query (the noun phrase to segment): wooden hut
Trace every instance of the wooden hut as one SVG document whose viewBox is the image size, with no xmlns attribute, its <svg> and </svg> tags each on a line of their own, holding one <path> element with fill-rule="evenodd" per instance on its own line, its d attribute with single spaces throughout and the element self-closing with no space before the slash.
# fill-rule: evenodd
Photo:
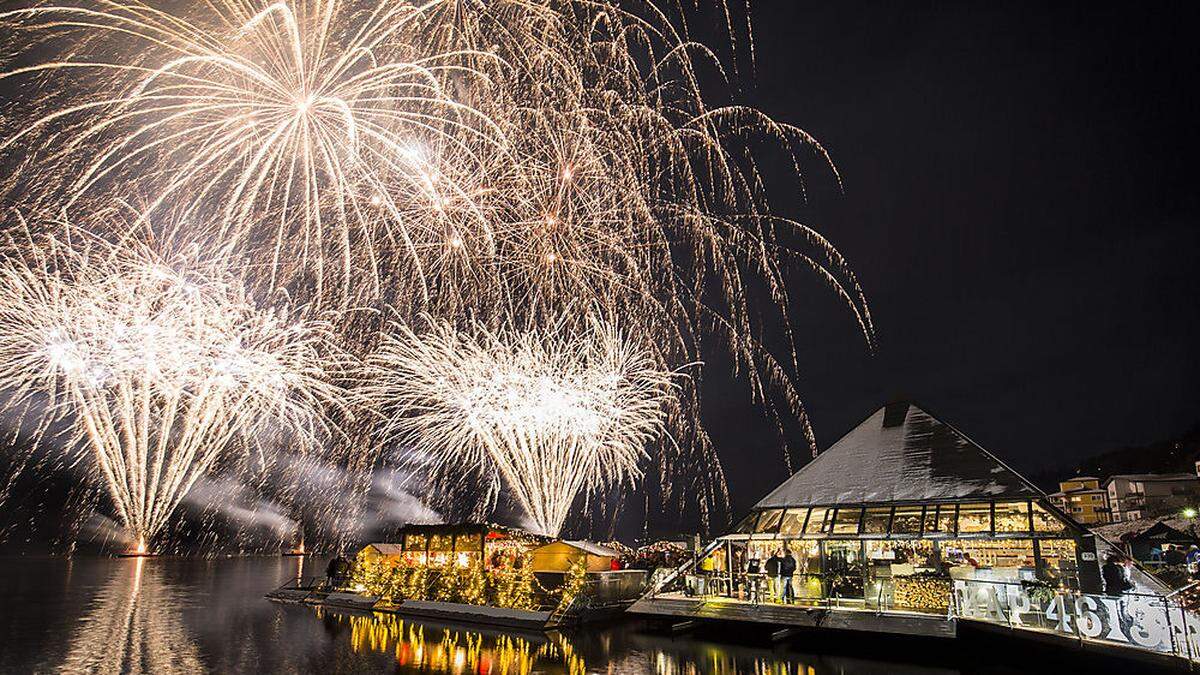
<svg viewBox="0 0 1200 675">
<path fill-rule="evenodd" d="M 606 572 L 611 570 L 613 561 L 619 557 L 619 553 L 612 549 L 591 542 L 574 540 L 560 540 L 537 547 L 532 552 L 532 562 L 533 570 L 540 573 L 557 572 L 567 572 L 576 561 L 584 560 L 587 572 Z"/>
</svg>

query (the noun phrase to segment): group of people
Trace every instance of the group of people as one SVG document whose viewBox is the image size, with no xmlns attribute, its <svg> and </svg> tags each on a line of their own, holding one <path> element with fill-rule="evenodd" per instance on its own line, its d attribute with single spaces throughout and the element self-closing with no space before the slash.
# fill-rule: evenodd
<svg viewBox="0 0 1200 675">
<path fill-rule="evenodd" d="M 797 562 L 790 549 L 786 547 L 774 550 L 764 562 L 753 552 L 746 561 L 744 570 L 747 583 L 747 593 L 751 601 L 762 602 L 764 590 L 769 601 L 791 604 L 796 599 L 793 581 L 797 568 Z M 766 588 L 762 588 L 764 579 Z"/>
<path fill-rule="evenodd" d="M 1200 548 L 1192 544 L 1186 551 L 1182 545 L 1168 543 L 1163 545 L 1161 549 L 1156 549 L 1151 552 L 1150 564 L 1162 564 L 1170 566 L 1180 566 L 1187 565 L 1190 572 L 1195 573 L 1200 565 Z"/>
</svg>

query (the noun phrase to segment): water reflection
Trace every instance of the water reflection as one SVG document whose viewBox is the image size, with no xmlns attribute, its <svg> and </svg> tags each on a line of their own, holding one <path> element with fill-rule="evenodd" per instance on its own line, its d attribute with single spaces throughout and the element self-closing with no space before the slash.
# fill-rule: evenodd
<svg viewBox="0 0 1200 675">
<path fill-rule="evenodd" d="M 757 675 L 819 675 L 875 673 L 918 675 L 938 675 L 957 671 L 844 657 L 802 654 L 788 651 L 730 645 L 664 636 L 637 630 L 601 628 L 566 634 L 507 634 L 499 631 L 410 620 L 388 614 L 355 615 L 315 610 L 327 625 L 336 625 L 356 655 L 385 654 L 393 659 L 397 671 L 523 675 L 531 673 L 560 673 L 572 675 L 594 672 L 675 675 L 734 675 L 750 673 Z"/>
<path fill-rule="evenodd" d="M 112 673 L 149 674 L 196 673 L 204 670 L 197 647 L 183 624 L 179 611 L 181 599 L 172 587 L 164 581 L 160 570 L 146 564 L 146 558 L 136 558 L 117 568 L 101 589 L 70 640 L 68 653 L 55 670 L 66 673 Z"/>
<path fill-rule="evenodd" d="M 435 672 L 458 673 L 502 673 L 506 675 L 524 675 L 534 672 L 562 672 L 574 675 L 587 672 L 583 658 L 578 655 L 570 641 L 557 634 L 509 634 L 410 621 L 390 614 L 376 614 L 368 616 L 327 613 L 318 610 L 318 615 L 349 626 L 351 648 L 355 653 L 372 652 L 393 654 L 398 666 Z"/>
<path fill-rule="evenodd" d="M 264 674 L 475 673 L 487 675 L 606 673 L 614 675 L 737 673 L 793 675 L 928 675 L 957 672 L 843 655 L 858 650 L 857 642 L 836 646 L 827 635 L 809 635 L 790 643 L 773 645 L 766 629 L 735 632 L 727 628 L 672 636 L 634 622 L 593 625 L 565 634 L 530 633 L 407 619 L 391 615 L 359 615 L 318 611 L 311 607 L 268 602 L 262 595 L 299 576 L 306 579 L 325 570 L 324 559 L 265 557 L 216 559 L 170 558 L 120 560 L 80 557 L 73 559 L 0 559 L 0 673 L 245 673 Z M 919 649 L 900 647 L 893 657 L 911 660 L 927 658 Z"/>
</svg>

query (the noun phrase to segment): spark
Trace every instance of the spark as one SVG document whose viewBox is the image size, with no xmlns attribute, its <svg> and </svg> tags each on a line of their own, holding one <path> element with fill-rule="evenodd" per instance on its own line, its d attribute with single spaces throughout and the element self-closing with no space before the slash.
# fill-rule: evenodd
<svg viewBox="0 0 1200 675">
<path fill-rule="evenodd" d="M 414 446 L 415 454 L 425 458 L 424 469 L 448 481 L 463 481 L 469 476 L 498 472 L 539 533 L 558 535 L 578 496 L 601 493 L 607 487 L 640 478 L 648 447 L 661 439 L 673 384 L 671 374 L 661 371 L 649 354 L 632 346 L 613 325 L 595 323 L 586 333 L 554 328 L 533 331 L 491 330 L 477 325 L 465 332 L 445 323 L 434 323 L 422 334 L 401 326 L 370 359 L 372 386 L 369 391 L 387 415 L 389 435 Z"/>
<path fill-rule="evenodd" d="M 331 380 L 337 362 L 326 324 L 310 320 L 290 321 L 279 308 L 259 308 L 223 268 L 188 256 L 163 257 L 142 246 L 112 246 L 72 228 L 69 238 L 28 237 L 29 246 L 10 246 L 0 254 L 0 388 L 7 394 L 4 404 L 16 409 L 43 410 L 37 427 L 49 429 L 52 418 L 65 420 L 69 429 L 65 451 L 90 453 L 119 517 L 141 554 L 147 551 L 197 479 L 211 470 L 231 468 L 280 438 L 300 448 L 319 448 L 330 429 L 322 413 L 341 396 Z M 49 398 L 49 406 L 29 406 L 38 397 Z"/>
<path fill-rule="evenodd" d="M 700 415 L 700 365 L 706 349 L 723 348 L 757 404 L 764 405 L 786 449 L 785 415 L 798 422 L 806 445 L 815 453 L 815 440 L 798 391 L 800 336 L 793 332 L 794 299 L 809 271 L 847 306 L 870 349 L 876 337 L 865 295 L 850 266 L 830 241 L 811 226 L 772 211 L 769 195 L 806 190 L 804 166 L 813 161 L 836 190 L 842 182 L 825 149 L 803 129 L 742 105 L 713 105 L 718 98 L 699 84 L 727 71 L 714 52 L 688 37 L 671 3 L 620 3 L 613 0 L 428 0 L 229 0 L 153 5 L 137 0 L 48 1 L 0 12 L 0 25 L 13 39 L 0 78 L 13 81 L 0 129 L 0 162 L 22 166 L 0 185 L 32 212 L 86 212 L 115 195 L 141 204 L 148 218 L 166 211 L 180 214 L 157 237 L 201 240 L 247 273 L 253 292 L 283 292 L 316 309 L 367 308 L 336 323 L 340 346 L 364 357 L 390 321 L 412 326 L 424 315 L 458 324 L 475 320 L 491 329 L 555 324 L 571 335 L 619 315 L 626 338 L 666 373 L 689 367 L 697 373 L 671 390 L 670 439 L 661 468 L 701 494 L 694 500 L 662 475 L 662 497 L 707 513 L 726 501 L 723 472 Z M 76 368 L 72 343 L 53 344 L 64 369 Z M 378 450 L 381 444 L 365 421 L 355 439 Z M 769 347 L 758 336 L 783 332 Z M 113 226 L 111 241 L 129 235 Z"/>
<path fill-rule="evenodd" d="M 54 186 L 26 185 L 58 207 L 87 209 L 89 200 L 106 199 L 114 182 L 125 193 L 152 195 L 147 215 L 180 210 L 200 213 L 199 221 L 214 225 L 206 234 L 261 261 L 264 252 L 272 263 L 267 282 L 274 287 L 309 275 L 317 280 L 310 292 L 339 297 L 352 293 L 356 269 L 377 275 L 378 248 L 398 236 L 395 220 L 364 209 L 387 180 L 423 181 L 408 170 L 422 155 L 411 139 L 417 131 L 455 143 L 496 134 L 487 117 L 452 99 L 444 90 L 450 78 L 470 78 L 458 55 L 417 52 L 409 42 L 419 10 L 406 2 L 355 3 L 325 0 L 266 3 L 218 0 L 197 11 L 185 2 L 171 9 L 134 2 L 98 2 L 77 6 L 41 4 L 0 13 L 0 22 L 40 41 L 53 38 L 70 47 L 65 58 L 9 69 L 0 78 L 43 78 L 62 86 L 36 102 L 20 125 L 0 141 L 0 151 L 19 152 L 43 142 L 45 177 L 61 176 Z"/>
</svg>

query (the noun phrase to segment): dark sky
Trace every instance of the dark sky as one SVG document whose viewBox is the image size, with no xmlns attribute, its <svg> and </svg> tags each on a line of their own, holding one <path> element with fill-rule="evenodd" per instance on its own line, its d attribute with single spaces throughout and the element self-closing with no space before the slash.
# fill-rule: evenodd
<svg viewBox="0 0 1200 675">
<path fill-rule="evenodd" d="M 813 133 L 828 148 L 845 182 L 842 193 L 816 167 L 807 203 L 786 193 L 772 195 L 779 212 L 798 214 L 830 238 L 853 265 L 868 295 L 881 347 L 871 356 L 856 336 L 852 317 L 814 280 L 795 284 L 803 355 L 801 388 L 823 449 L 891 397 L 911 396 L 1023 471 L 1037 473 L 1101 451 L 1175 436 L 1200 421 L 1195 344 L 1200 335 L 1196 313 L 1200 210 L 1196 164 L 1200 159 L 1197 22 L 1184 3 L 1083 4 L 784 2 L 755 2 L 757 70 L 748 102 Z M 710 376 L 705 409 L 728 471 L 734 506 L 744 510 L 783 478 L 783 460 L 770 434 L 744 431 L 753 413 L 743 402 L 745 390 Z"/>
<path fill-rule="evenodd" d="M 879 351 L 869 353 L 850 314 L 814 276 L 797 275 L 793 289 L 796 329 L 802 351 L 800 388 L 823 449 L 888 400 L 903 395 L 923 404 L 1022 471 L 1038 474 L 1105 450 L 1175 436 L 1200 422 L 1196 275 L 1200 273 L 1200 170 L 1200 98 L 1195 81 L 1200 61 L 1200 25 L 1186 3 L 1136 3 L 896 2 L 776 2 L 754 1 L 756 70 L 741 100 L 809 131 L 827 147 L 845 182 L 842 191 L 817 161 L 808 163 L 808 201 L 796 191 L 774 190 L 776 212 L 798 217 L 829 237 L 849 260 L 866 290 L 878 333 Z M 742 385 L 728 380 L 717 357 L 706 374 L 704 413 L 726 468 L 736 516 L 785 478 L 782 452 Z M 691 26 L 701 40 L 718 47 L 724 33 L 701 20 Z"/>
</svg>

